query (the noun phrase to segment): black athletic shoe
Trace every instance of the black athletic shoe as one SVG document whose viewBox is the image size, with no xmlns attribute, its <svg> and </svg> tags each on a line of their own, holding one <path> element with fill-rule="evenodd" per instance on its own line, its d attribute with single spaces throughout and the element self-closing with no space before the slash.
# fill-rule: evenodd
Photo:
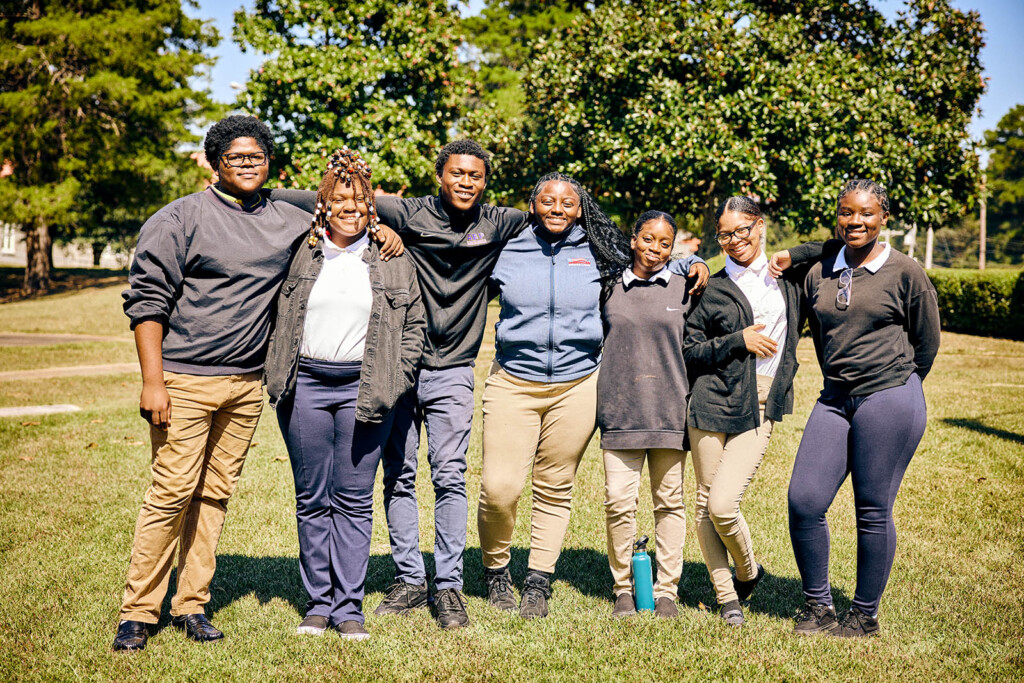
<svg viewBox="0 0 1024 683">
<path fill-rule="evenodd" d="M 795 618 L 794 633 L 801 635 L 813 635 L 833 632 L 839 625 L 833 605 L 820 604 L 813 600 L 808 600 L 798 611 Z"/>
<path fill-rule="evenodd" d="M 186 615 L 178 616 L 172 618 L 172 625 L 184 631 L 187 637 L 197 642 L 213 642 L 224 638 L 224 634 L 213 625 L 203 613 Z"/>
<path fill-rule="evenodd" d="M 129 620 L 123 620 L 119 623 L 112 650 L 116 652 L 131 652 L 143 650 L 146 646 L 148 638 L 148 625 L 144 622 Z"/>
<path fill-rule="evenodd" d="M 466 602 L 464 597 L 457 588 L 439 589 L 435 595 L 434 606 L 435 617 L 441 629 L 448 629 L 464 627 L 469 624 L 469 618 L 466 609 Z"/>
<path fill-rule="evenodd" d="M 731 626 L 742 626 L 745 622 L 745 620 L 741 604 L 739 600 L 730 601 L 722 605 L 720 614 L 725 623 Z"/>
<path fill-rule="evenodd" d="M 513 590 L 510 574 L 507 567 L 499 569 L 485 569 L 484 577 L 487 590 L 488 603 L 502 611 L 514 611 L 516 607 L 516 600 Z"/>
<path fill-rule="evenodd" d="M 840 621 L 837 629 L 830 633 L 835 636 L 846 638 L 870 637 L 879 636 L 880 628 L 877 618 L 869 616 L 860 611 L 857 607 L 851 607 L 843 616 Z"/>
<path fill-rule="evenodd" d="M 762 565 L 757 564 L 757 573 L 754 579 L 747 581 L 742 581 L 733 576 L 733 585 L 739 601 L 746 601 L 750 596 L 758 584 L 764 577 L 766 573 Z"/>
<path fill-rule="evenodd" d="M 525 580 L 519 612 L 520 616 L 526 619 L 541 618 L 548 616 L 547 600 L 551 597 L 550 578 L 546 573 L 530 570 Z"/>
<path fill-rule="evenodd" d="M 373 613 L 378 616 L 397 614 L 405 614 L 415 609 L 429 606 L 429 590 L 426 584 L 418 585 L 401 582 L 397 582 L 388 588 L 386 596 Z"/>
</svg>

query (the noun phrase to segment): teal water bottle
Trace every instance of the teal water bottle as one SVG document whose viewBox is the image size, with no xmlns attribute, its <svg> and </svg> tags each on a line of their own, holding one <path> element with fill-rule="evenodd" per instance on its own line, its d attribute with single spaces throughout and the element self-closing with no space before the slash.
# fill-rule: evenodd
<svg viewBox="0 0 1024 683">
<path fill-rule="evenodd" d="M 646 550 L 646 546 L 649 540 L 647 536 L 643 536 L 634 543 L 634 554 L 632 558 L 632 570 L 634 589 L 634 598 L 637 611 L 654 611 L 654 605 L 652 567 L 650 558 Z"/>
</svg>

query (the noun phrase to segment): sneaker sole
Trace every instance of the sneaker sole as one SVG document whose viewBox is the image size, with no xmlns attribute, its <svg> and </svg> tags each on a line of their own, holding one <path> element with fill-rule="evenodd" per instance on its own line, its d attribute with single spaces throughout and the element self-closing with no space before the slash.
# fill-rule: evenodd
<svg viewBox="0 0 1024 683">
<path fill-rule="evenodd" d="M 321 629 L 321 628 L 306 626 L 299 626 L 296 630 L 296 634 L 303 635 L 322 636 L 326 630 L 326 628 Z"/>
<path fill-rule="evenodd" d="M 346 640 L 355 641 L 361 641 L 366 640 L 370 638 L 370 634 L 340 634 L 339 632 L 339 637 Z"/>
</svg>

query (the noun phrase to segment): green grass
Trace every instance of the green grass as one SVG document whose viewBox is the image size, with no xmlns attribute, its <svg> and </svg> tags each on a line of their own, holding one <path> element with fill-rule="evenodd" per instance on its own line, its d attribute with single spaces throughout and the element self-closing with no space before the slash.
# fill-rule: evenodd
<svg viewBox="0 0 1024 683">
<path fill-rule="evenodd" d="M 292 476 L 273 415 L 266 411 L 228 514 L 208 613 L 227 634 L 225 642 L 203 647 L 188 642 L 164 620 L 144 653 L 127 656 L 110 653 L 135 519 L 149 477 L 148 431 L 137 415 L 138 382 L 135 375 L 0 383 L 0 405 L 67 402 L 81 404 L 83 412 L 39 418 L 0 419 L 0 680 L 459 680 L 776 679 L 849 680 L 1020 679 L 1024 673 L 1021 593 L 1024 588 L 1024 463 L 1024 343 L 946 334 L 935 369 L 924 385 L 930 410 L 929 428 L 908 472 L 895 510 L 900 537 L 894 571 L 882 605 L 883 636 L 869 642 L 796 638 L 789 617 L 801 601 L 798 576 L 788 538 L 785 493 L 795 451 L 821 379 L 808 342 L 801 344 L 796 413 L 781 424 L 743 505 L 760 557 L 770 574 L 754 596 L 746 628 L 733 631 L 700 605 L 712 605 L 713 595 L 692 528 L 693 476 L 688 466 L 686 495 L 690 520 L 680 592 L 681 618 L 669 624 L 643 616 L 618 622 L 611 619 L 610 575 L 605 556 L 603 474 L 596 439 L 586 454 L 577 480 L 572 519 L 556 575 L 550 618 L 531 623 L 489 609 L 484 600 L 475 514 L 481 467 L 479 422 L 474 426 L 467 479 L 471 504 L 465 575 L 472 626 L 456 633 L 440 632 L 424 611 L 407 618 L 367 618 L 373 638 L 361 644 L 293 636 L 305 600 L 298 574 Z M 124 333 L 125 325 L 114 289 L 0 306 L 0 330 L 23 330 L 36 324 L 49 332 Z M 846 484 L 829 514 L 833 537 L 832 578 L 838 607 L 848 606 L 855 587 L 855 536 L 851 490 Z M 380 602 L 392 572 L 378 486 L 366 606 L 368 614 Z M 529 516 L 526 498 L 515 531 L 512 575 L 521 583 L 526 565 Z M 421 530 L 426 551 L 432 550 L 432 493 L 425 464 L 420 471 Z M 640 503 L 639 529 L 653 531 L 649 494 Z M 489 339 L 477 365 L 478 391 L 491 358 Z"/>
</svg>

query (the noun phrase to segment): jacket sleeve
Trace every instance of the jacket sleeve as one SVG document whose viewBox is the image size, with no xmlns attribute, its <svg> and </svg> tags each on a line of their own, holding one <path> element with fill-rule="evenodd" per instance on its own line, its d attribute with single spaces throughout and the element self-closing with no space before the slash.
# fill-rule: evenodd
<svg viewBox="0 0 1024 683">
<path fill-rule="evenodd" d="M 940 345 L 940 319 L 935 288 L 922 270 L 920 274 L 915 273 L 911 280 L 911 286 L 908 296 L 906 315 L 909 341 L 915 350 L 914 361 L 917 367 L 916 372 L 922 380 L 926 377 L 932 366 Z"/>
<path fill-rule="evenodd" d="M 421 359 L 425 342 L 426 326 L 425 311 L 422 300 L 415 269 L 411 267 L 410 299 L 402 334 L 401 347 L 401 363 L 406 389 L 411 388 L 415 380 L 415 373 Z"/>
<path fill-rule="evenodd" d="M 158 320 L 166 325 L 181 289 L 186 265 L 187 241 L 185 231 L 185 198 L 163 208 L 146 221 L 141 230 L 129 276 L 129 289 L 122 292 L 124 313 L 130 318 L 132 329 L 145 320 Z"/>
<path fill-rule="evenodd" d="M 297 207 L 311 214 L 315 213 L 317 192 L 313 191 L 305 190 L 272 189 L 269 194 L 269 199 L 274 202 L 283 202 Z"/>
<path fill-rule="evenodd" d="M 741 330 L 722 336 L 708 337 L 713 315 L 710 306 L 705 304 L 709 299 L 705 296 L 699 301 L 688 319 L 683 347 L 683 353 L 685 364 L 695 372 L 711 372 L 748 353 Z"/>
<path fill-rule="evenodd" d="M 692 266 L 696 264 L 702 264 L 707 265 L 705 261 L 696 254 L 695 254 L 675 260 L 669 261 L 668 268 L 673 274 L 687 277 Z"/>
<path fill-rule="evenodd" d="M 825 258 L 837 253 L 845 245 L 842 240 L 832 238 L 824 242 L 807 242 L 799 245 L 788 250 L 794 266 L 805 264 L 809 266 Z"/>
</svg>

